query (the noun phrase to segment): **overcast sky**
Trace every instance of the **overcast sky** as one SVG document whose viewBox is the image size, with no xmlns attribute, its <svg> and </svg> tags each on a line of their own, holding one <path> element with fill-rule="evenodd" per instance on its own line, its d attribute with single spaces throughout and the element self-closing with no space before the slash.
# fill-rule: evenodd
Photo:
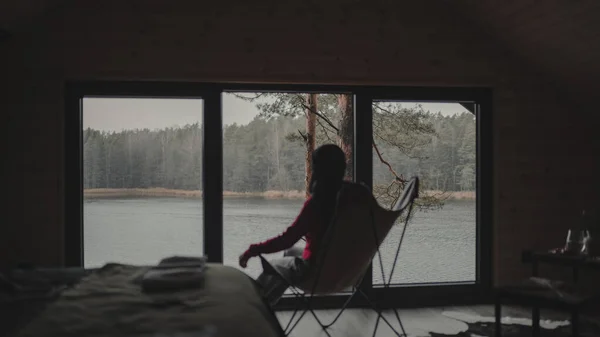
<svg viewBox="0 0 600 337">
<path fill-rule="evenodd" d="M 132 98 L 83 98 L 83 127 L 106 131 L 120 131 L 124 129 L 158 129 L 173 126 L 182 126 L 187 124 L 202 123 L 202 100 L 198 99 Z M 247 102 L 229 94 L 224 94 L 223 101 L 223 120 L 226 125 L 234 123 L 243 124 L 249 123 L 258 113 L 254 103 Z M 451 115 L 467 111 L 458 103 L 422 103 L 424 109 L 433 112 L 440 112 L 445 115 Z M 415 102 L 405 102 L 401 104 L 410 107 L 415 105 Z"/>
</svg>

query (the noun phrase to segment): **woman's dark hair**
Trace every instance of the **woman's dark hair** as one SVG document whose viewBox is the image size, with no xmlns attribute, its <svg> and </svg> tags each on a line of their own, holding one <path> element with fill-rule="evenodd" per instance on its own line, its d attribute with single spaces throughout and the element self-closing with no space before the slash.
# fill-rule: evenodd
<svg viewBox="0 0 600 337">
<path fill-rule="evenodd" d="M 346 160 L 344 152 L 337 145 L 331 144 L 327 144 L 319 147 L 312 154 L 312 174 L 310 186 L 310 191 L 312 195 L 323 193 L 328 194 L 337 192 L 341 186 L 345 174 L 346 166 Z"/>
<path fill-rule="evenodd" d="M 341 148 L 333 144 L 327 144 L 319 147 L 312 154 L 312 173 L 310 185 L 310 192 L 315 203 L 317 203 L 320 212 L 326 219 L 330 219 L 333 213 L 335 207 L 337 194 L 342 187 L 346 169 L 346 160 L 345 155 Z"/>
</svg>

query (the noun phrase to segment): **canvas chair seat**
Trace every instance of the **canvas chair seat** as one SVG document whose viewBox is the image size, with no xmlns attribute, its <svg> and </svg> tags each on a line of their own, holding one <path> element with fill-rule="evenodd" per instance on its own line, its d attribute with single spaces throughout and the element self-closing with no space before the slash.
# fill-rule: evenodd
<svg viewBox="0 0 600 337">
<path fill-rule="evenodd" d="M 320 250 L 324 254 L 320 254 L 304 281 L 296 286 L 306 292 L 312 292 L 316 294 L 323 294 L 340 292 L 356 284 L 365 272 L 378 250 L 379 246 L 396 222 L 403 211 L 418 191 L 417 186 L 417 180 L 412 180 L 405 188 L 405 192 L 396 204 L 392 210 L 381 207 L 371 192 L 366 186 L 356 183 L 349 183 L 345 185 L 338 195 L 337 212 Z M 321 268 L 320 274 L 316 271 Z"/>
<path fill-rule="evenodd" d="M 327 239 L 323 240 L 324 244 L 321 250 L 326 249 L 326 253 L 318 256 L 305 281 L 295 286 L 307 292 L 313 291 L 315 280 L 319 278 L 313 293 L 318 294 L 339 292 L 355 284 L 365 271 L 377 251 L 378 246 L 374 237 L 375 232 L 371 224 L 374 223 L 377 236 L 384 238 L 396 221 L 400 212 L 383 209 L 375 199 L 367 187 L 354 183 L 348 183 L 340 192 L 338 198 L 337 213 L 330 232 L 326 234 Z M 321 268 L 320 275 L 317 275 L 317 268 Z"/>
</svg>

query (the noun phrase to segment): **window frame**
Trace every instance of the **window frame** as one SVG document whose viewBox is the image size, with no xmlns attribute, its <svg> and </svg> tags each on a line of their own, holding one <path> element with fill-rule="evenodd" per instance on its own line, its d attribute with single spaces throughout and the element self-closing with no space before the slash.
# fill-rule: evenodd
<svg viewBox="0 0 600 337">
<path fill-rule="evenodd" d="M 419 306 L 430 305 L 486 303 L 491 301 L 493 280 L 493 206 L 492 202 L 493 174 L 493 168 L 492 153 L 493 149 L 492 118 L 492 91 L 487 88 L 455 88 L 403 87 L 395 88 L 388 87 L 384 88 L 369 88 L 370 98 L 368 109 L 371 113 L 363 112 L 370 117 L 367 123 L 366 117 L 364 123 L 372 125 L 372 113 L 371 106 L 374 101 L 407 102 L 460 103 L 476 116 L 476 275 L 476 282 L 423 283 L 419 284 L 403 284 L 393 285 L 387 289 L 379 285 L 375 286 L 371 283 L 370 290 L 374 300 L 379 301 L 385 306 L 396 307 L 405 305 L 413 306 L 405 303 L 414 303 Z M 368 186 L 372 187 L 372 173 Z M 427 299 L 422 301 L 418 299 Z"/>
<path fill-rule="evenodd" d="M 203 100 L 202 120 L 204 125 L 221 124 L 221 96 L 204 84 L 163 82 L 112 82 L 92 81 L 90 82 L 67 82 L 65 89 L 65 196 L 64 262 L 66 267 L 83 267 L 83 260 L 83 160 L 82 128 L 83 97 L 138 98 L 190 98 Z M 204 226 L 203 245 L 204 254 L 210 257 L 212 261 L 222 261 L 222 229 L 218 225 L 222 224 L 222 164 L 222 151 L 213 147 L 206 148 L 207 140 L 211 143 L 219 140 L 222 136 L 218 129 L 205 129 L 202 142 L 203 152 L 202 164 L 203 170 L 203 180 L 202 184 L 205 195 L 211 195 L 211 198 L 203 198 L 203 223 L 215 224 L 211 226 Z M 207 165 L 206 155 L 211 157 L 211 165 Z"/>
<path fill-rule="evenodd" d="M 223 263 L 223 173 L 222 94 L 226 92 L 291 92 L 314 93 L 346 93 L 354 95 L 354 179 L 371 187 L 373 182 L 372 117 L 372 104 L 373 100 L 436 102 L 459 102 L 472 103 L 477 123 L 477 180 L 476 223 L 477 232 L 476 283 L 455 283 L 400 285 L 385 289 L 372 285 L 372 270 L 370 266 L 361 287 L 369 296 L 383 307 L 408 307 L 453 304 L 467 304 L 487 302 L 491 297 L 493 274 L 493 177 L 492 90 L 484 87 L 437 87 L 274 84 L 119 81 L 73 81 L 65 84 L 64 157 L 64 208 L 65 214 L 64 237 L 64 266 L 81 267 L 83 263 L 83 193 L 82 98 L 93 96 L 120 97 L 201 98 L 204 105 L 203 116 L 203 199 L 204 252 L 211 262 Z M 341 306 L 349 295 L 337 294 L 317 297 L 312 301 L 316 308 L 333 308 Z M 297 299 L 284 297 L 279 303 L 277 309 L 291 308 L 298 304 Z M 360 307 L 366 304 L 357 297 L 349 306 Z"/>
</svg>

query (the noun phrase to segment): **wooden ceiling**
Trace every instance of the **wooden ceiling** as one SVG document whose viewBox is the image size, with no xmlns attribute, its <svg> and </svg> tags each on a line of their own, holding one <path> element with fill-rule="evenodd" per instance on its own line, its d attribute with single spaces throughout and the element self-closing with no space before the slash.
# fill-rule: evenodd
<svg viewBox="0 0 600 337">
<path fill-rule="evenodd" d="M 471 22 L 475 28 L 486 31 L 490 37 L 521 58 L 528 64 L 535 67 L 565 88 L 577 99 L 595 99 L 595 89 L 600 87 L 596 82 L 600 79 L 600 0 L 447 0 L 446 3 L 456 7 L 456 15 L 464 15 L 465 20 Z M 62 6 L 68 6 L 69 0 L 1 0 L 0 5 L 0 40 L 5 39 L 35 25 L 39 18 Z"/>
<path fill-rule="evenodd" d="M 599 88 L 600 72 L 600 1 L 596 0 L 504 0 L 500 1 L 484 0 L 455 0 L 451 2 L 458 6 L 458 12 L 464 13 L 470 21 L 488 33 L 491 37 L 527 62 L 555 80 L 576 99 L 587 100 L 595 99 L 595 92 Z"/>
</svg>

